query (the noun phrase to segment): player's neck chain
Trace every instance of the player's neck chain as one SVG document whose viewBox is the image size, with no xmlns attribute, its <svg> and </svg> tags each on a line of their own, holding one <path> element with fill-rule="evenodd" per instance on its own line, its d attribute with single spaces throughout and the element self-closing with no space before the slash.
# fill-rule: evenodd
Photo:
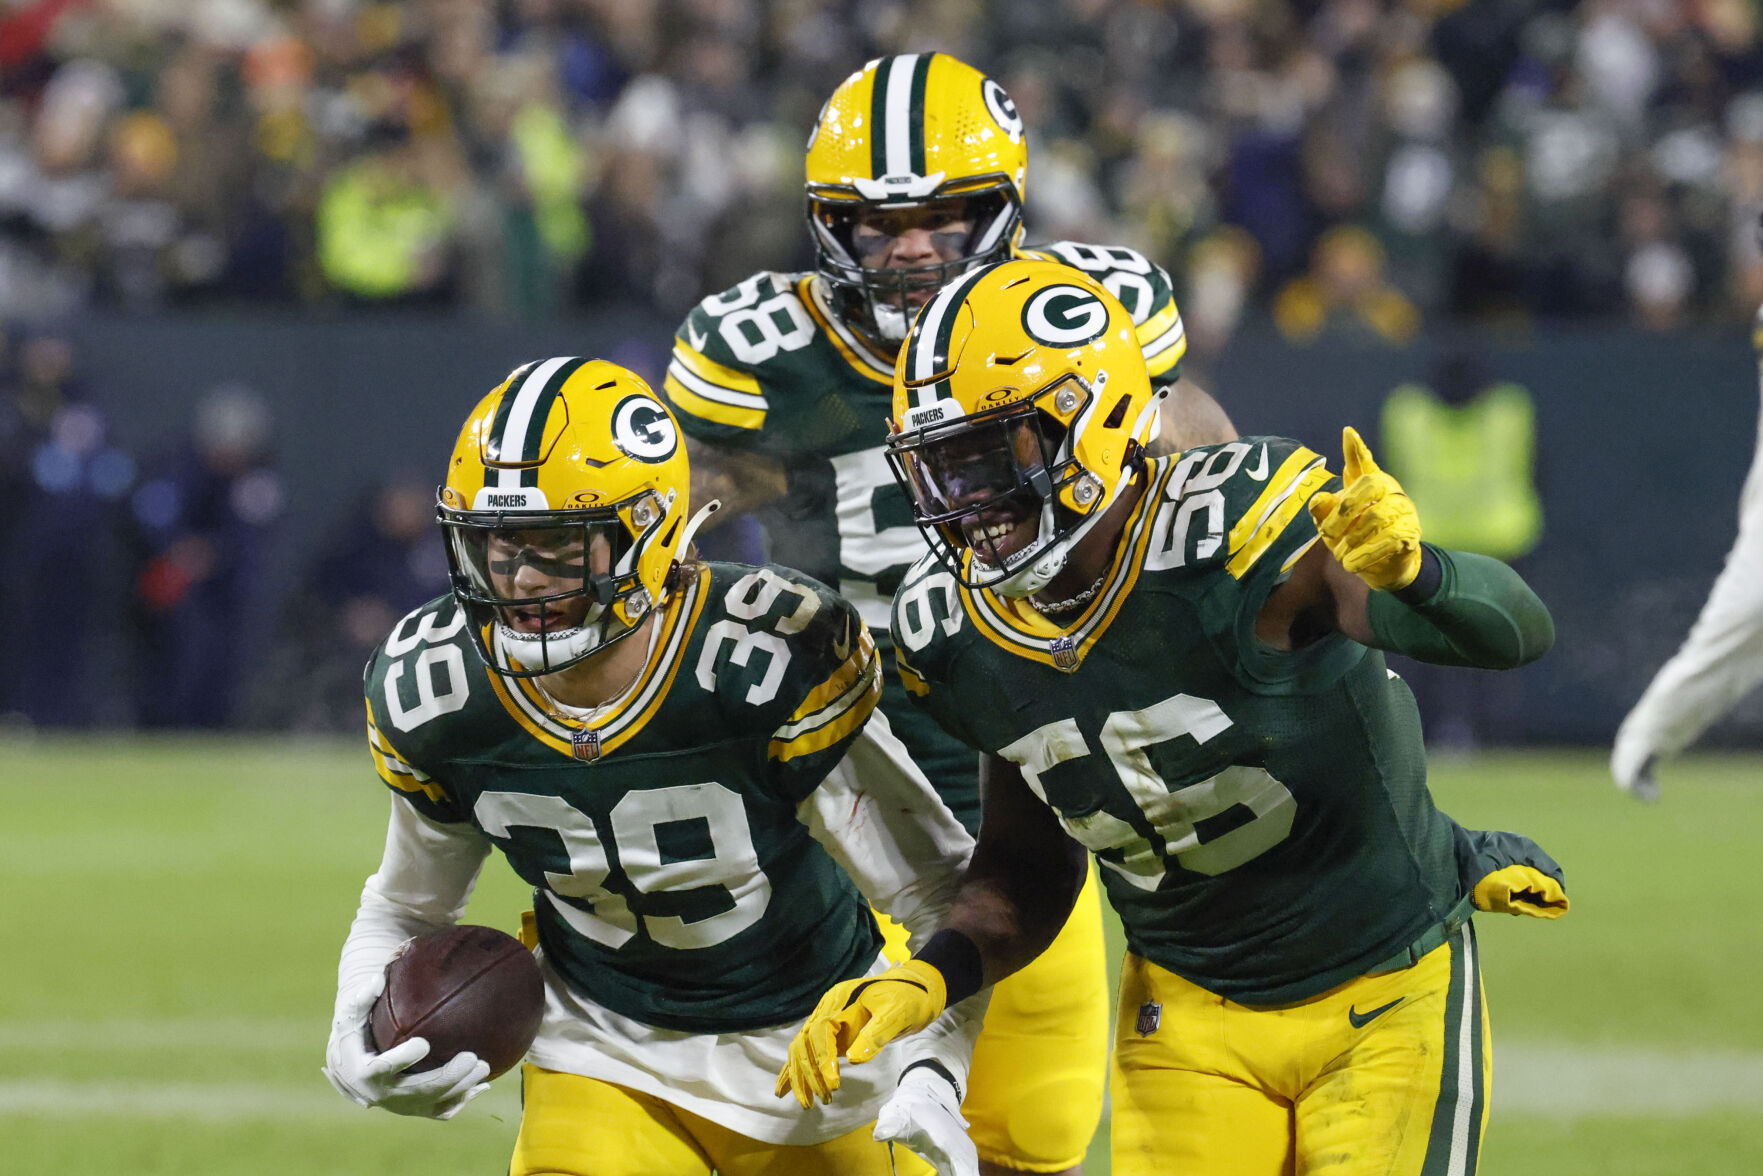
<svg viewBox="0 0 1763 1176">
<path fill-rule="evenodd" d="M 1105 569 L 1091 586 L 1067 599 L 1059 601 L 1043 603 L 1032 595 L 1026 598 L 1031 607 L 1043 615 L 1069 612 L 1087 603 L 1096 597 L 1102 588 L 1109 574 Z"/>
</svg>

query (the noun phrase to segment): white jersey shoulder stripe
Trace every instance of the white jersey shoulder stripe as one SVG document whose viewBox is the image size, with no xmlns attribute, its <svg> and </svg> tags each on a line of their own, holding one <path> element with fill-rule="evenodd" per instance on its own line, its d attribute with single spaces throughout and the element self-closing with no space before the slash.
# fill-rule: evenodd
<svg viewBox="0 0 1763 1176">
<path fill-rule="evenodd" d="M 706 399 L 736 407 L 768 410 L 768 402 L 765 396 L 735 390 L 706 380 L 676 359 L 669 363 L 668 374 L 690 390 Z"/>
</svg>

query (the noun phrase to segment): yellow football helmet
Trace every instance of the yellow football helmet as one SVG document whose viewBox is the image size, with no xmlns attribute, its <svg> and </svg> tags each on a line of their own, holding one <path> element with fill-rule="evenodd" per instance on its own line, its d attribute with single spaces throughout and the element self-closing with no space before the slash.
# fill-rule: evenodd
<svg viewBox="0 0 1763 1176">
<path fill-rule="evenodd" d="M 487 665 L 508 676 L 531 677 L 567 668 L 630 632 L 664 599 L 675 558 L 687 540 L 689 469 L 677 422 L 647 384 L 633 372 L 604 361 L 561 356 L 521 366 L 477 405 L 464 424 L 450 460 L 436 509 L 445 533 L 453 590 Z"/>
<path fill-rule="evenodd" d="M 871 61 L 840 84 L 822 109 L 808 143 L 806 174 L 810 229 L 816 245 L 818 267 L 844 319 L 874 337 L 894 344 L 904 338 L 911 316 L 907 292 L 938 288 L 975 266 L 1007 258 L 1021 237 L 1027 154 L 1023 122 L 1001 85 L 946 53 L 902 54 Z M 901 269 L 867 267 L 853 237 L 860 218 L 877 213 L 946 205 L 951 219 L 968 225 L 957 260 Z"/>
<path fill-rule="evenodd" d="M 1118 498 L 1155 436 L 1161 390 L 1153 390 L 1130 313 L 1099 283 L 1081 271 L 1047 261 L 1020 258 L 967 274 L 944 289 L 920 312 L 896 361 L 888 456 L 930 546 L 964 584 L 1022 597 L 1038 591 L 1063 568 L 1071 549 Z"/>
</svg>

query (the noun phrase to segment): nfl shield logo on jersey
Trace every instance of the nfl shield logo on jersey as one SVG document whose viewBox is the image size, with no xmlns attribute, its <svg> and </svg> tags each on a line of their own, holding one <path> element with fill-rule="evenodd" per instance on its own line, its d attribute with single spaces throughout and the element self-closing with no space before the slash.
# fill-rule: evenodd
<svg viewBox="0 0 1763 1176">
<path fill-rule="evenodd" d="M 1075 642 L 1069 636 L 1060 636 L 1052 639 L 1049 648 L 1055 667 L 1063 671 L 1069 672 L 1077 668 L 1079 659 Z"/>
<path fill-rule="evenodd" d="M 572 752 L 575 758 L 589 761 L 596 760 L 600 754 L 600 741 L 596 731 L 588 726 L 575 731 L 572 737 Z"/>
<path fill-rule="evenodd" d="M 1149 1036 L 1157 1030 L 1160 1024 L 1161 1010 L 1161 1002 L 1144 1002 L 1139 1006 L 1135 1027 L 1138 1034 L 1142 1037 Z"/>
</svg>

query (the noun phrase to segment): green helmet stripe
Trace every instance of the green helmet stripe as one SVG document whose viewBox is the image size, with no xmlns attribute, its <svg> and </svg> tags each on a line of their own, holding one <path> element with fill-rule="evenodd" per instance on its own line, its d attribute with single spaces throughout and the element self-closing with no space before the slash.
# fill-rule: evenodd
<svg viewBox="0 0 1763 1176">
<path fill-rule="evenodd" d="M 878 178 L 888 173 L 886 143 L 888 81 L 897 58 L 885 57 L 878 60 L 873 82 L 870 117 L 871 178 Z"/>
<path fill-rule="evenodd" d="M 922 176 L 926 174 L 925 109 L 925 96 L 931 62 L 936 54 L 921 55 L 915 60 L 910 95 L 910 167 L 913 174 Z"/>
<path fill-rule="evenodd" d="M 525 466 L 521 472 L 521 486 L 536 487 L 538 483 L 538 462 L 543 455 L 543 439 L 550 412 L 564 384 L 587 360 L 575 358 L 562 365 L 544 385 L 534 403 L 521 448 L 521 461 L 534 464 Z"/>
</svg>

